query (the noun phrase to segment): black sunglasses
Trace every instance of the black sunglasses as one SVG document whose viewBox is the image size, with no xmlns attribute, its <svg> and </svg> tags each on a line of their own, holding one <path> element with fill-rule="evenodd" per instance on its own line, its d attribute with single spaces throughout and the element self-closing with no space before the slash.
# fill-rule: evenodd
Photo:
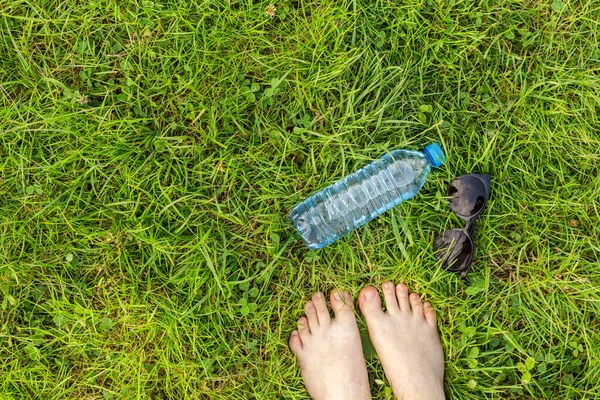
<svg viewBox="0 0 600 400">
<path fill-rule="evenodd" d="M 490 195 L 490 188 L 491 176 L 487 174 L 470 174 L 457 177 L 450 183 L 447 193 L 451 207 L 455 214 L 466 221 L 466 227 L 462 229 L 454 229 L 445 231 L 435 239 L 434 247 L 436 258 L 442 261 L 442 266 L 447 270 L 459 273 L 462 277 L 466 277 L 468 273 L 475 254 L 474 236 L 477 217 L 482 213 L 485 208 Z"/>
</svg>

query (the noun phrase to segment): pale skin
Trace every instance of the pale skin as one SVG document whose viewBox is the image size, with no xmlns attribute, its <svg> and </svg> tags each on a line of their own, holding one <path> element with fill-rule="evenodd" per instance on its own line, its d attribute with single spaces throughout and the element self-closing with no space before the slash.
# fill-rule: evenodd
<svg viewBox="0 0 600 400">
<path fill-rule="evenodd" d="M 376 288 L 369 286 L 361 290 L 359 297 L 360 309 L 366 320 L 372 344 L 377 352 L 387 378 L 396 397 L 407 400 L 431 400 L 444 399 L 443 381 L 444 373 L 443 351 L 438 334 L 435 313 L 430 303 L 423 303 L 417 293 L 409 293 L 406 285 L 387 282 L 381 287 L 387 310 L 382 309 L 382 300 Z M 334 291 L 329 298 L 334 317 L 330 316 L 325 296 L 319 292 L 314 294 L 305 307 L 306 316 L 299 319 L 297 328 L 290 337 L 290 347 L 297 357 L 302 377 L 309 395 L 315 400 L 336 399 L 370 399 L 371 395 L 364 356 L 351 296 L 344 291 Z"/>
</svg>

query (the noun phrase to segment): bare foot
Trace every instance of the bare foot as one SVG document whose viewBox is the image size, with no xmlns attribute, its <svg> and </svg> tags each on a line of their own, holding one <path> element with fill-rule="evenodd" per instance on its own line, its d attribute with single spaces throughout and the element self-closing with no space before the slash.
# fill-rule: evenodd
<svg viewBox="0 0 600 400">
<path fill-rule="evenodd" d="M 330 299 L 335 318 L 331 319 L 324 295 L 320 292 L 314 294 L 305 307 L 306 317 L 299 318 L 297 331 L 292 332 L 289 344 L 292 351 L 296 354 L 304 383 L 308 392 L 313 399 L 367 399 L 371 398 L 366 366 L 359 332 L 350 295 L 345 292 L 332 292 Z"/>
<path fill-rule="evenodd" d="M 444 366 L 443 351 L 437 330 L 435 314 L 430 303 L 421 303 L 420 296 L 415 293 L 409 295 L 407 286 L 401 283 L 396 287 L 393 283 L 387 282 L 382 285 L 387 311 L 382 310 L 381 299 L 376 289 L 371 286 L 365 288 L 360 292 L 359 299 L 360 308 L 366 320 L 371 340 L 380 359 L 387 377 L 397 398 L 411 400 L 427 399 L 428 400 L 445 399 L 443 386 Z"/>
</svg>

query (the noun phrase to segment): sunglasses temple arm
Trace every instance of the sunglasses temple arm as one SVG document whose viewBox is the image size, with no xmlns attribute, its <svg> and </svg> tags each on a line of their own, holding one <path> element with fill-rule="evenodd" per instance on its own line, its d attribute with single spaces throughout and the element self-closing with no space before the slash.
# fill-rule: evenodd
<svg viewBox="0 0 600 400">
<path fill-rule="evenodd" d="M 474 242 L 475 239 L 476 223 L 477 219 L 476 217 L 467 221 L 467 233 Z"/>
<path fill-rule="evenodd" d="M 467 221 L 466 233 L 471 239 L 473 243 L 473 247 L 472 252 L 470 256 L 470 260 L 467 265 L 467 268 L 460 273 L 461 277 L 465 279 L 469 282 L 468 275 L 471 269 L 471 265 L 473 261 L 475 253 L 475 241 L 474 237 L 477 217 L 474 218 Z"/>
</svg>

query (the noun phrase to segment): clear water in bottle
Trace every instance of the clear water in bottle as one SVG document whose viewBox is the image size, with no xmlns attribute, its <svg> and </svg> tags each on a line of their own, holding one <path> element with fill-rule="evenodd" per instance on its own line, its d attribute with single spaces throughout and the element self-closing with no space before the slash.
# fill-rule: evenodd
<svg viewBox="0 0 600 400">
<path fill-rule="evenodd" d="M 432 167 L 439 167 L 446 161 L 445 156 L 439 144 L 433 143 L 425 148 L 422 152 L 406 150 L 395 150 L 386 154 L 379 159 L 328 187 L 312 195 L 293 209 L 291 213 L 291 219 L 309 248 L 314 249 L 322 248 L 404 201 L 415 196 L 423 185 Z"/>
</svg>

